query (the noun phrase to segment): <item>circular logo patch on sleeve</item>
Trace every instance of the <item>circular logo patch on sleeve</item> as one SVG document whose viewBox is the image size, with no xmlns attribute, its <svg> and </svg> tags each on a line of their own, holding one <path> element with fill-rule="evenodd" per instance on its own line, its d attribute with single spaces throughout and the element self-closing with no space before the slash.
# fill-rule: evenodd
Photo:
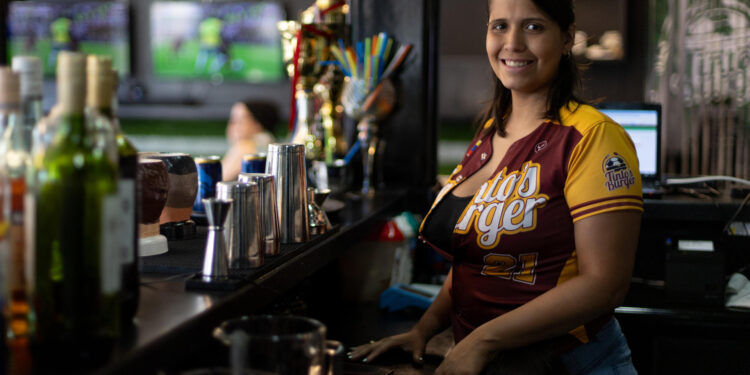
<svg viewBox="0 0 750 375">
<path fill-rule="evenodd" d="M 605 179 L 605 185 L 609 191 L 611 191 L 622 188 L 628 188 L 635 183 L 635 177 L 633 172 L 630 168 L 624 157 L 615 152 L 615 153 L 607 155 L 603 160 L 602 167 Z"/>
</svg>

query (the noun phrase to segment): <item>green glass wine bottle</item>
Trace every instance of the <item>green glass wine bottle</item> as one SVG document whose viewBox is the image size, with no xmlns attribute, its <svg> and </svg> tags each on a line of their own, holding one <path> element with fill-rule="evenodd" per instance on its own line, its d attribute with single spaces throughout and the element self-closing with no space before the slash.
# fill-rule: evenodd
<svg viewBox="0 0 750 375">
<path fill-rule="evenodd" d="M 139 295 L 140 281 L 138 267 L 138 205 L 136 199 L 137 150 L 122 132 L 116 110 L 117 106 L 116 88 L 118 80 L 117 73 L 112 67 L 112 62 L 109 57 L 91 55 L 87 56 L 87 101 L 86 106 L 88 111 L 96 111 L 110 121 L 98 121 L 96 125 L 98 131 L 112 133 L 115 137 L 118 156 L 118 190 L 120 198 L 120 252 L 122 284 L 121 295 L 121 309 L 122 326 L 124 330 L 132 327 L 132 322 L 137 310 Z"/>
<path fill-rule="evenodd" d="M 117 195 L 117 156 L 114 139 L 94 129 L 93 123 L 102 120 L 95 114 L 84 114 L 86 68 L 85 55 L 72 52 L 62 52 L 58 55 L 57 70 L 57 115 L 49 121 L 55 121 L 55 134 L 49 146 L 31 157 L 35 183 L 26 199 L 27 224 L 33 255 L 33 284 L 30 289 L 33 313 L 32 341 L 35 359 L 33 363 L 43 365 L 53 363 L 57 367 L 89 368 L 100 364 L 107 359 L 120 332 L 120 267 L 118 249 L 119 199 Z"/>
</svg>

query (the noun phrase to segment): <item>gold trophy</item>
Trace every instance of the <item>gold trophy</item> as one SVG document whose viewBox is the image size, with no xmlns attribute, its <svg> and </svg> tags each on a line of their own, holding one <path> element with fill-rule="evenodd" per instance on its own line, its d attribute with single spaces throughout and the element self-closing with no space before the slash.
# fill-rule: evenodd
<svg viewBox="0 0 750 375">
<path fill-rule="evenodd" d="M 307 160 L 322 161 L 331 164 L 336 154 L 342 154 L 347 146 L 342 136 L 341 125 L 342 111 L 340 103 L 340 95 L 343 82 L 343 73 L 333 65 L 324 65 L 320 63 L 330 60 L 330 45 L 339 39 L 345 39 L 347 35 L 346 15 L 349 7 L 344 0 L 317 0 L 314 5 L 300 14 L 300 21 L 283 21 L 278 24 L 278 28 L 281 33 L 283 52 L 288 74 L 292 79 L 295 107 L 291 111 L 296 117 L 295 129 L 290 142 L 305 144 Z"/>
</svg>

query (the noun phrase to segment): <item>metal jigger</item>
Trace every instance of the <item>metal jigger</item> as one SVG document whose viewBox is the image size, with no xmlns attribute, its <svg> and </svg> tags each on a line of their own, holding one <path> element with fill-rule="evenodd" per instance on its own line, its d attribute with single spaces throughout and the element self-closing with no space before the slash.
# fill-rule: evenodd
<svg viewBox="0 0 750 375">
<path fill-rule="evenodd" d="M 228 277 L 228 264 L 223 231 L 226 218 L 233 202 L 231 199 L 221 200 L 214 198 L 202 199 L 205 208 L 208 225 L 208 236 L 206 244 L 202 273 L 202 278 L 205 282 Z"/>
<path fill-rule="evenodd" d="M 322 203 L 326 198 L 330 191 L 321 191 L 320 193 L 316 193 L 316 189 L 308 186 L 307 191 L 307 198 L 309 221 L 310 231 L 310 235 L 318 235 L 323 234 L 329 230 L 331 226 L 331 224 L 325 212 L 322 208 Z"/>
<path fill-rule="evenodd" d="M 363 161 L 363 171 L 362 194 L 367 195 L 374 193 L 374 162 L 380 140 L 378 134 L 378 121 L 386 117 L 394 108 L 396 93 L 393 84 L 387 79 L 383 81 L 370 92 L 363 80 L 348 78 L 345 83 L 342 95 L 342 102 L 346 114 L 358 121 L 358 139 L 361 145 Z"/>
</svg>

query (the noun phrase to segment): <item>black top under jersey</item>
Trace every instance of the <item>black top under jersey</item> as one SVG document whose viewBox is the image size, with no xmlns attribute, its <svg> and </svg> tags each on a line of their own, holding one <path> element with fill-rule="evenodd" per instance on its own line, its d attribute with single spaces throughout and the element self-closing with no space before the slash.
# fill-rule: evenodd
<svg viewBox="0 0 750 375">
<path fill-rule="evenodd" d="M 472 196 L 458 197 L 452 194 L 448 194 L 435 208 L 430 216 L 430 220 L 425 223 L 425 227 L 423 233 L 424 238 L 435 246 L 444 249 L 451 249 L 452 236 L 454 228 L 460 216 L 467 206 L 473 197 Z"/>
</svg>

